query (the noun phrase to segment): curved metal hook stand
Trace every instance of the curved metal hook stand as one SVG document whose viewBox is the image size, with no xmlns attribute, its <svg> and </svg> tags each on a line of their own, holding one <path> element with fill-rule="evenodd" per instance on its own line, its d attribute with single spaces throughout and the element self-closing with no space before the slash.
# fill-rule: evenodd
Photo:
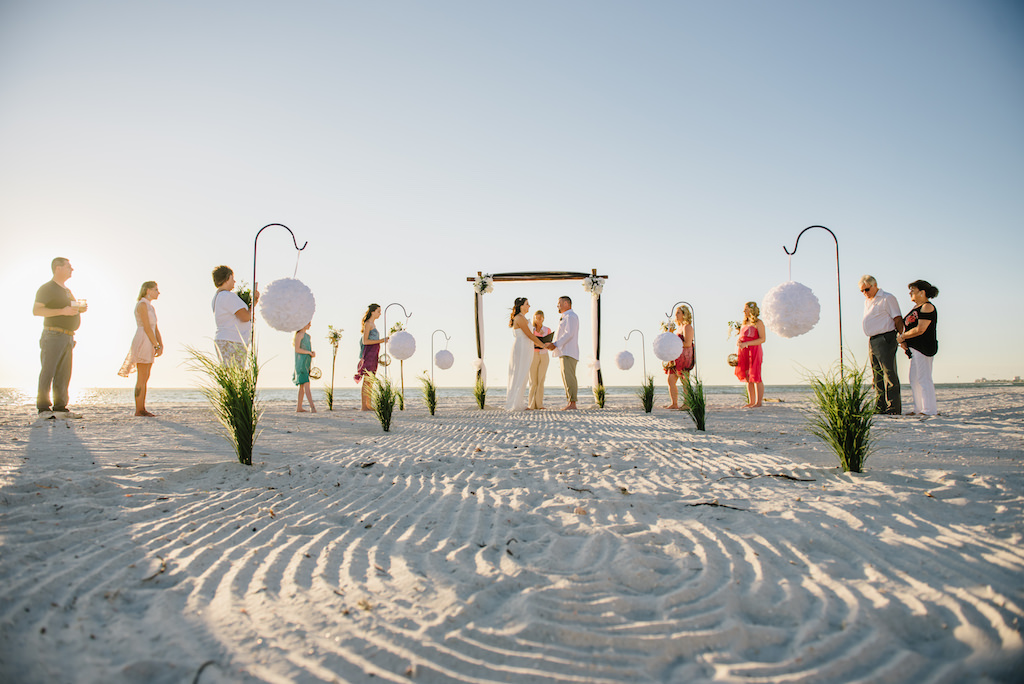
<svg viewBox="0 0 1024 684">
<path fill-rule="evenodd" d="M 446 350 L 447 348 L 447 344 L 451 339 L 446 332 L 441 329 L 436 329 L 431 335 L 431 358 L 430 362 L 431 374 L 431 383 L 435 382 L 434 381 L 434 368 L 435 364 L 434 359 L 434 337 L 437 332 L 441 332 L 444 336 L 446 340 Z"/>
<path fill-rule="evenodd" d="M 254 241 L 253 276 L 253 296 L 255 300 L 257 290 L 256 269 L 258 240 L 262 232 L 268 228 L 278 226 L 287 230 L 292 237 L 296 250 L 300 252 L 306 248 L 308 241 L 305 242 L 302 247 L 299 247 L 293 231 L 288 227 L 278 223 L 266 224 L 256 234 Z M 250 346 L 254 345 L 255 323 L 255 301 L 251 311 L 251 333 Z"/>
<path fill-rule="evenodd" d="M 644 379 L 646 380 L 647 375 L 646 370 L 646 346 L 645 337 L 642 331 L 638 329 L 634 329 L 629 332 L 629 334 L 623 338 L 628 341 L 633 333 L 636 332 L 641 335 L 642 347 L 643 368 L 644 372 Z"/>
<path fill-rule="evenodd" d="M 674 315 L 676 309 L 680 304 L 684 304 L 690 309 L 691 317 L 695 316 L 694 315 L 694 309 L 693 305 L 688 302 L 683 300 L 677 302 L 672 306 L 670 310 L 666 315 L 667 318 L 672 319 Z"/>
<path fill-rule="evenodd" d="M 792 253 L 784 246 L 784 250 L 788 256 L 795 255 L 798 247 L 800 237 L 807 231 L 814 228 L 820 228 L 827 231 L 833 238 L 836 247 L 837 287 L 837 299 L 839 326 L 840 348 L 840 374 L 842 379 L 844 373 L 843 356 L 842 314 L 841 303 L 841 292 L 840 261 L 838 240 L 834 232 L 822 225 L 812 225 L 802 230 L 798 235 Z"/>
<path fill-rule="evenodd" d="M 382 314 L 384 333 L 385 338 L 389 337 L 388 329 L 386 324 L 387 318 L 386 319 L 388 309 L 393 306 L 399 306 L 405 315 L 407 320 L 411 317 L 412 314 L 407 312 L 403 305 L 396 302 L 390 304 L 385 307 Z M 383 353 L 387 355 L 387 342 L 383 342 Z M 385 376 L 388 376 L 388 369 L 390 364 L 385 365 Z"/>
</svg>

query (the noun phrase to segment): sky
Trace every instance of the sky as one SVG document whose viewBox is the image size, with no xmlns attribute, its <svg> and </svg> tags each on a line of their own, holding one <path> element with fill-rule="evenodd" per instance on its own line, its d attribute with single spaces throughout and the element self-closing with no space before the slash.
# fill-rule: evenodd
<svg viewBox="0 0 1024 684">
<path fill-rule="evenodd" d="M 403 365 L 406 384 L 429 368 L 432 333 L 436 351 L 448 346 L 456 365 L 434 375 L 440 387 L 473 383 L 475 350 L 471 275 L 515 271 L 598 271 L 608 277 L 602 298 L 602 368 L 606 385 L 638 385 L 645 350 L 633 328 L 645 334 L 647 372 L 663 378 L 650 345 L 675 301 L 693 304 L 699 375 L 708 384 L 737 384 L 725 359 L 734 348 L 726 323 L 790 278 L 811 287 L 823 307 L 818 326 L 797 339 L 768 334 L 763 375 L 767 384 L 794 384 L 838 361 L 840 295 L 846 361 L 867 361 L 858 278 L 868 272 L 908 310 L 907 282 L 924 278 L 939 288 L 937 383 L 1023 375 L 1024 320 L 1012 306 L 1024 250 L 1024 5 L 988 0 L 710 2 L 348 2 L 3 0 L 0 6 L 0 358 L 0 387 L 35 388 L 41 319 L 30 315 L 36 289 L 49 279 L 51 258 L 67 256 L 76 270 L 67 286 L 91 303 L 78 334 L 72 388 L 133 386 L 116 375 L 134 334 L 133 306 L 142 281 L 158 281 L 157 316 L 168 352 L 153 365 L 152 387 L 193 387 L 200 378 L 187 368 L 185 346 L 213 351 L 212 268 L 227 263 L 241 280 L 253 280 L 254 236 L 266 224 L 283 223 L 308 247 L 299 254 L 283 228 L 267 229 L 259 238 L 256 276 L 261 285 L 295 275 L 317 298 L 312 334 L 317 366 L 330 373 L 327 325 L 344 328 L 334 385 L 353 388 L 360 320 L 369 303 L 402 304 L 388 309 L 388 327 L 400 318 L 417 340 L 417 353 Z M 499 284 L 484 299 L 488 384 L 503 387 L 512 337 L 507 321 L 514 297 L 525 296 L 556 325 L 556 298 L 570 294 L 583 323 L 582 348 L 590 349 L 591 300 L 578 282 Z M 291 387 L 291 334 L 272 329 L 255 315 L 264 387 Z M 834 241 L 824 230 L 807 231 L 792 259 L 783 251 L 808 225 L 827 225 L 839 240 L 839 286 Z M 624 372 L 613 361 L 625 348 L 637 364 Z M 584 350 L 580 384 L 591 384 Z"/>
</svg>

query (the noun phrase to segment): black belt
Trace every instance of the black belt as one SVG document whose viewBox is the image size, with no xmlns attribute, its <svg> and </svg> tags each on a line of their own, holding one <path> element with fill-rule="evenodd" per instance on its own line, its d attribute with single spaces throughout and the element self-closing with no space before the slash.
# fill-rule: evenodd
<svg viewBox="0 0 1024 684">
<path fill-rule="evenodd" d="M 896 331 L 894 329 L 893 331 L 889 331 L 884 333 L 874 335 L 869 338 L 871 340 L 888 335 L 892 335 L 894 336 L 896 335 Z"/>
</svg>

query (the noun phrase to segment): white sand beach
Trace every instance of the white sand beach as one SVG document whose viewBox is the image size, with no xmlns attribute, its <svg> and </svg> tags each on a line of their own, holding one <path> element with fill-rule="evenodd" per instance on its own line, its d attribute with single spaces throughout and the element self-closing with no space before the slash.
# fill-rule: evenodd
<svg viewBox="0 0 1024 684">
<path fill-rule="evenodd" d="M 296 415 L 284 401 L 269 406 L 251 468 L 238 464 L 205 405 L 151 406 L 157 419 L 133 419 L 127 406 L 90 408 L 83 419 L 34 425 L 26 408 L 0 407 L 0 682 L 20 682 L 1015 682 L 1024 678 L 1024 467 L 1024 388 L 979 388 L 939 391 L 940 417 L 878 419 L 879 447 L 862 474 L 843 474 L 830 453 L 804 429 L 807 394 L 788 395 L 758 411 L 733 408 L 735 397 L 711 397 L 708 432 L 697 432 L 687 414 L 660 409 L 649 415 L 621 396 L 603 410 L 507 413 L 495 407 L 481 412 L 470 401 L 443 403 L 431 418 L 414 392 L 388 433 L 351 403 L 334 412 Z"/>
</svg>

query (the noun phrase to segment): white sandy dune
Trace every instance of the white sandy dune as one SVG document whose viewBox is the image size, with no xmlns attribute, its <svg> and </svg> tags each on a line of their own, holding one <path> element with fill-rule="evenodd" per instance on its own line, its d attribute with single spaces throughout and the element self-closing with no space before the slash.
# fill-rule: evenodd
<svg viewBox="0 0 1024 684">
<path fill-rule="evenodd" d="M 879 419 L 880 447 L 861 476 L 839 472 L 830 454 L 803 429 L 806 396 L 795 394 L 755 412 L 712 404 L 708 433 L 696 433 L 687 415 L 660 409 L 648 416 L 624 398 L 604 410 L 509 413 L 444 403 L 431 418 L 415 396 L 385 434 L 373 416 L 346 406 L 332 413 L 296 416 L 283 401 L 268 410 L 252 468 L 237 464 L 204 405 L 154 406 L 158 419 L 133 419 L 127 407 L 92 408 L 82 420 L 33 426 L 24 408 L 0 410 L 0 682 L 881 682 L 1015 682 L 1024 678 L 1024 514 L 1024 390 L 1010 388 L 940 391 L 940 417 Z"/>
</svg>

